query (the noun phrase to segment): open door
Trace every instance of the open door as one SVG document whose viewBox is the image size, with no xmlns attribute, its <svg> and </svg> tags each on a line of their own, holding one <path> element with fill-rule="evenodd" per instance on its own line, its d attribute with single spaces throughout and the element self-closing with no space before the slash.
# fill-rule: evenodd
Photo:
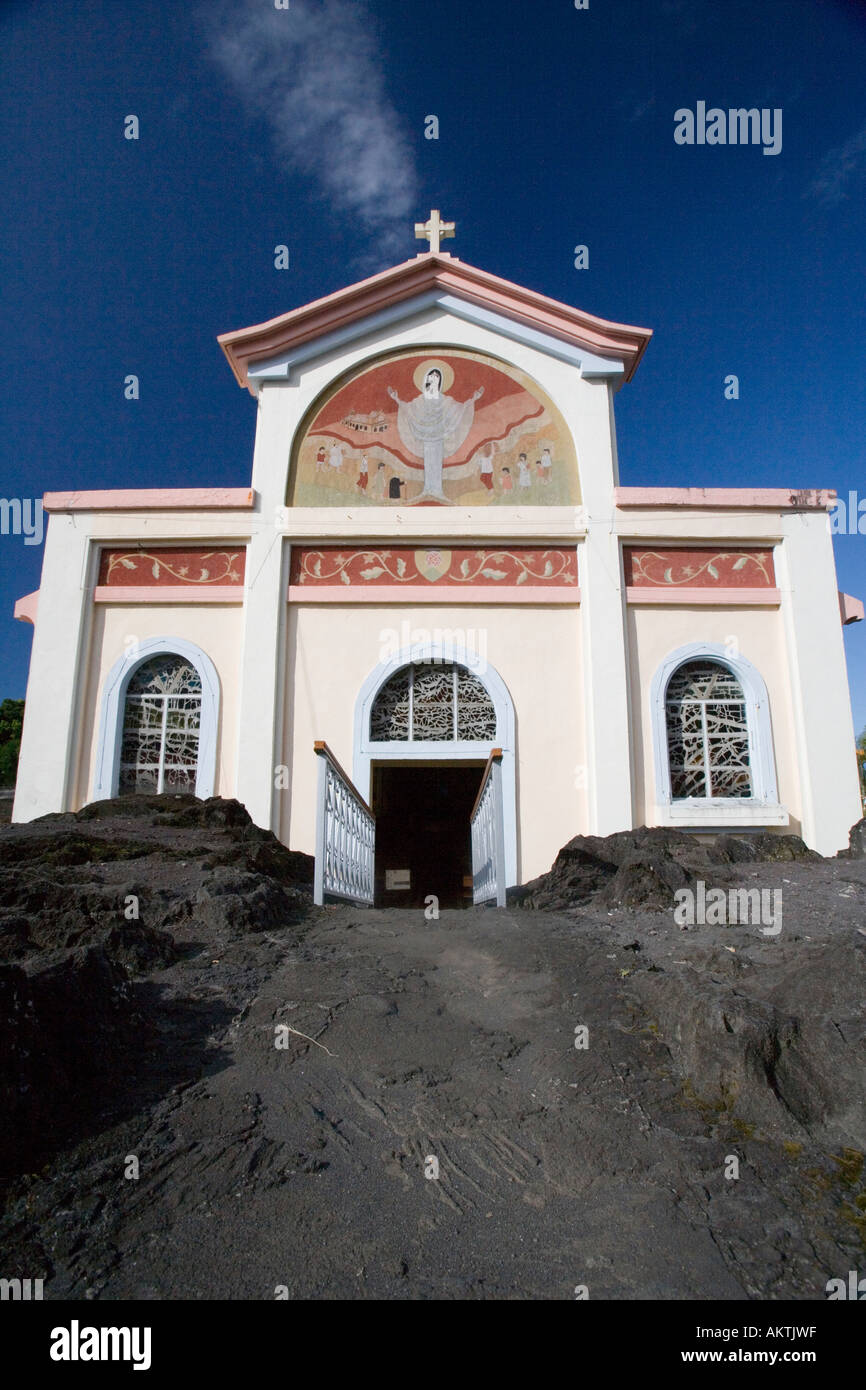
<svg viewBox="0 0 866 1390">
<path fill-rule="evenodd" d="M 472 902 L 471 813 L 477 794 L 484 763 L 475 759 L 456 762 L 384 762 L 373 766 L 371 801 L 376 820 L 376 901 L 380 906 L 423 908 L 429 895 L 437 897 L 439 908 L 458 908 Z"/>
<path fill-rule="evenodd" d="M 498 906 L 506 906 L 506 875 L 502 773 L 502 750 L 496 747 L 491 752 L 471 815 L 473 898 L 475 904 L 495 901 Z"/>
</svg>

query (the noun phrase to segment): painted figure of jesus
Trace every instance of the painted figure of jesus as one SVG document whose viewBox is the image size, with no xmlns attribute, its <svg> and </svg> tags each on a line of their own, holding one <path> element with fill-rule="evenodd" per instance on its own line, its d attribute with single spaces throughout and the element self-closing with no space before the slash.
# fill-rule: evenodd
<svg viewBox="0 0 866 1390">
<path fill-rule="evenodd" d="M 393 388 L 388 386 L 388 393 L 398 404 L 397 426 L 401 439 L 408 451 L 424 460 L 424 484 L 422 492 L 415 501 L 448 501 L 443 491 L 443 464 L 445 459 L 456 452 L 467 438 L 474 419 L 475 403 L 483 393 L 483 387 L 477 389 L 468 401 L 461 403 L 442 393 L 442 371 L 434 366 L 425 374 L 422 394 L 409 402 L 402 402 Z"/>
</svg>

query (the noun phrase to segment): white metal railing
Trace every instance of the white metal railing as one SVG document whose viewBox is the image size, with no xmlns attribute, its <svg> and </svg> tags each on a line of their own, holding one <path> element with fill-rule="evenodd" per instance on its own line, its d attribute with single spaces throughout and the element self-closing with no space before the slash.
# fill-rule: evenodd
<svg viewBox="0 0 866 1390">
<path fill-rule="evenodd" d="M 506 906 L 506 878 L 502 780 L 502 749 L 494 748 L 491 752 L 483 774 L 480 789 L 470 817 L 471 831 L 473 886 L 473 901 L 476 905 L 495 899 L 497 906 Z"/>
<path fill-rule="evenodd" d="M 324 741 L 315 741 L 314 750 L 319 759 L 314 902 L 321 906 L 326 895 L 372 905 L 374 898 L 375 817 Z"/>
</svg>

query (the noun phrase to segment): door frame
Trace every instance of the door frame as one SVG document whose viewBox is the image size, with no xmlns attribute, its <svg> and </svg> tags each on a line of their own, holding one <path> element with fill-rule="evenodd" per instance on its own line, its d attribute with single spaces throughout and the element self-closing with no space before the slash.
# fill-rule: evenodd
<svg viewBox="0 0 866 1390">
<path fill-rule="evenodd" d="M 479 760 L 485 764 L 494 746 L 502 749 L 502 783 L 507 887 L 517 885 L 517 809 L 514 705 L 502 676 L 484 659 L 458 642 L 424 640 L 380 661 L 363 682 L 356 701 L 354 727 L 353 780 L 359 792 L 370 803 L 372 763 L 385 761 L 422 762 Z M 381 742 L 372 740 L 369 736 L 372 705 L 382 685 L 403 667 L 413 663 L 431 660 L 445 665 L 454 663 L 465 667 L 483 684 L 493 703 L 496 716 L 496 734 L 491 740 L 472 742 L 467 741 Z"/>
</svg>

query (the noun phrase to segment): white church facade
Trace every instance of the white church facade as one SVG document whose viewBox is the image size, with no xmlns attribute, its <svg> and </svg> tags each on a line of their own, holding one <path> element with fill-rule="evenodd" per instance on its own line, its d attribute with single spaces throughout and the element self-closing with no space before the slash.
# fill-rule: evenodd
<svg viewBox="0 0 866 1390">
<path fill-rule="evenodd" d="M 842 849 L 861 808 L 841 625 L 863 616 L 862 604 L 837 592 L 828 510 L 834 493 L 777 489 L 651 488 L 619 484 L 614 398 L 638 368 L 650 331 L 602 320 L 468 265 L 440 250 L 434 214 L 428 252 L 323 299 L 219 339 L 239 384 L 258 401 L 251 487 L 51 493 L 41 588 L 15 607 L 35 627 L 14 816 L 18 822 L 124 792 L 183 792 L 239 798 L 255 821 L 294 849 L 319 854 L 318 892 L 395 902 L 457 899 L 471 874 L 478 901 L 544 872 L 569 838 L 655 824 L 709 831 L 769 828 L 798 834 L 824 855 Z"/>
</svg>

